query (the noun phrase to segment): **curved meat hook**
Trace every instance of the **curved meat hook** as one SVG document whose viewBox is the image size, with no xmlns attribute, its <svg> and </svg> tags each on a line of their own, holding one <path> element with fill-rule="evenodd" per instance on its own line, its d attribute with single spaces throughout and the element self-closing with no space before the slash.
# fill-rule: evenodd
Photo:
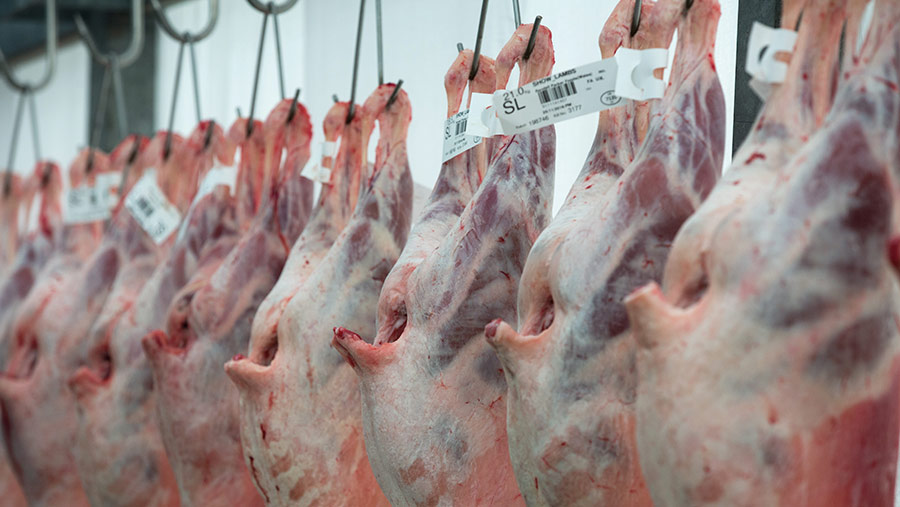
<svg viewBox="0 0 900 507">
<path fill-rule="evenodd" d="M 143 26 L 144 22 L 143 13 L 143 0 L 132 0 L 131 5 L 131 14 L 132 38 L 129 47 L 122 53 L 116 56 L 119 67 L 126 67 L 134 63 L 142 52 L 144 39 Z M 84 41 L 90 52 L 95 60 L 102 65 L 107 66 L 111 65 L 113 61 L 112 54 L 105 55 L 101 53 L 90 33 L 80 13 L 75 13 L 74 20 L 79 34 Z"/>
<path fill-rule="evenodd" d="M 276 5 L 270 1 L 267 5 L 258 0 L 248 0 L 248 3 L 253 7 L 261 12 L 268 14 L 280 14 L 285 12 L 294 6 L 299 0 L 287 0 L 280 5 Z"/>
<path fill-rule="evenodd" d="M 635 4 L 633 14 L 630 31 L 630 36 L 633 38 L 637 33 L 639 29 L 641 20 L 641 16 L 642 0 L 635 0 Z"/>
<path fill-rule="evenodd" d="M 57 49 L 57 13 L 56 0 L 46 0 L 46 11 L 45 15 L 46 23 L 46 42 L 47 62 L 44 74 L 39 80 L 33 83 L 26 83 L 19 81 L 14 75 L 1 50 L 0 53 L 0 69 L 10 85 L 12 87 L 21 92 L 34 92 L 46 86 L 49 82 L 55 72 Z"/>
<path fill-rule="evenodd" d="M 206 26 L 198 32 L 193 34 L 188 32 L 179 33 L 169 21 L 159 0 L 150 0 L 151 6 L 155 13 L 159 23 L 162 28 L 169 36 L 178 41 L 183 43 L 198 42 L 209 36 L 216 24 L 218 16 L 219 6 L 219 0 L 208 0 L 209 12 L 209 17 Z"/>
</svg>

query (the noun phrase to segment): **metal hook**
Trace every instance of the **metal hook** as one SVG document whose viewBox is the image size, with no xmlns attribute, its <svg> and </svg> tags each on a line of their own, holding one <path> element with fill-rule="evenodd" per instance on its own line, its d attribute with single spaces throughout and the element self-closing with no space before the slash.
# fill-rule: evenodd
<svg viewBox="0 0 900 507">
<path fill-rule="evenodd" d="M 36 160 L 40 160 L 42 158 L 41 153 L 41 148 L 36 107 L 33 91 L 28 96 L 29 102 L 29 109 L 30 121 L 32 129 L 32 136 L 33 148 Z"/>
<path fill-rule="evenodd" d="M 375 0 L 376 20 L 377 59 L 378 67 L 378 85 L 380 86 L 384 84 L 383 55 L 382 30 L 382 21 L 381 0 Z"/>
<path fill-rule="evenodd" d="M 177 101 L 180 82 L 180 78 L 184 49 L 186 42 L 182 40 L 179 45 L 179 49 L 177 58 L 175 78 L 172 100 L 170 108 L 170 112 L 168 126 L 164 148 L 163 157 L 164 161 L 169 159 L 171 148 L 171 143 L 173 132 L 174 117 L 176 108 Z"/>
<path fill-rule="evenodd" d="M 135 135 L 133 143 L 125 166 L 123 169 L 118 190 L 118 193 L 120 198 L 124 195 L 126 182 L 127 182 L 130 170 L 136 160 L 139 153 L 139 150 L 143 136 L 139 135 Z"/>
<path fill-rule="evenodd" d="M 358 71 L 359 58 L 361 43 L 361 39 L 365 8 L 365 0 L 360 0 L 360 9 L 358 25 L 354 58 L 354 64 L 352 76 L 351 92 L 348 113 L 346 120 L 347 125 L 351 122 L 355 114 L 355 100 Z"/>
<path fill-rule="evenodd" d="M 339 96 L 338 98 L 337 94 L 333 94 L 332 97 L 334 103 L 338 103 L 339 101 Z"/>
<path fill-rule="evenodd" d="M 11 183 L 13 171 L 13 164 L 15 160 L 15 155 L 18 142 L 18 137 L 26 100 L 29 92 L 26 87 L 26 90 L 20 93 L 15 115 L 13 130 L 7 164 L 4 191 L 7 196 L 11 188 Z"/>
<path fill-rule="evenodd" d="M 640 26 L 641 18 L 642 0 L 635 0 L 635 4 L 633 14 L 630 31 L 630 37 L 634 37 L 638 31 Z"/>
<path fill-rule="evenodd" d="M 290 123 L 293 119 L 296 114 L 300 92 L 300 88 L 297 88 L 286 121 L 286 123 Z"/>
<path fill-rule="evenodd" d="M 400 90 L 403 84 L 403 80 L 401 78 L 396 84 L 394 89 L 391 94 L 386 103 L 385 109 L 390 108 L 392 104 L 396 101 Z"/>
<path fill-rule="evenodd" d="M 253 129 L 253 118 L 255 111 L 255 104 L 258 88 L 258 82 L 260 73 L 262 58 L 265 36 L 267 28 L 269 13 L 266 9 L 264 13 L 257 56 L 252 92 L 250 110 L 246 131 L 246 137 L 248 138 L 252 135 Z"/>
<path fill-rule="evenodd" d="M 528 60 L 530 57 L 532 55 L 537 35 L 542 21 L 542 16 L 538 15 L 535 19 L 524 54 L 523 55 L 523 60 Z"/>
<path fill-rule="evenodd" d="M 258 0 L 248 0 L 249 4 L 256 9 L 265 14 L 282 14 L 294 6 L 299 0 L 288 0 L 280 5 L 276 5 L 272 2 L 265 4 Z"/>
<path fill-rule="evenodd" d="M 209 36 L 217 23 L 219 0 L 208 0 L 209 17 L 207 23 L 201 31 L 192 34 L 188 32 L 179 33 L 174 28 L 166 16 L 163 8 L 159 0 L 150 0 L 151 6 L 155 14 L 160 27 L 172 38 L 183 43 L 199 42 Z"/>
<path fill-rule="evenodd" d="M 205 133 L 204 142 L 203 146 L 204 150 L 209 148 L 212 140 L 212 135 L 214 131 L 216 124 L 214 120 L 210 120 L 208 124 L 207 129 Z"/>
<path fill-rule="evenodd" d="M 484 29 L 488 5 L 488 0 L 483 0 L 478 29 L 475 48 L 474 51 L 472 67 L 469 74 L 469 81 L 473 80 L 477 74 L 480 62 L 480 55 Z"/>
<path fill-rule="evenodd" d="M 131 14 L 132 38 L 129 47 L 122 53 L 117 56 L 120 67 L 127 67 L 134 63 L 140 55 L 142 51 L 144 39 L 143 26 L 144 22 L 143 13 L 143 0 L 132 0 L 131 5 Z M 90 34 L 84 21 L 79 12 L 74 15 L 76 27 L 81 37 L 84 41 L 93 57 L 99 63 L 106 66 L 110 65 L 111 57 L 100 52 L 94 40 Z"/>
<path fill-rule="evenodd" d="M 513 11 L 515 26 L 516 30 L 521 24 L 521 16 L 520 11 L 519 0 L 512 0 L 513 6 Z"/>
<path fill-rule="evenodd" d="M 279 87 L 280 95 L 282 99 L 286 96 L 285 90 L 282 53 L 281 47 L 280 34 L 278 19 L 278 15 L 274 13 L 272 15 L 275 39 L 277 64 L 279 80 Z M 269 8 L 274 11 L 274 4 L 269 1 Z"/>
<path fill-rule="evenodd" d="M 686 0 L 685 11 L 686 12 L 688 12 L 692 7 L 694 3 L 694 0 Z"/>
<path fill-rule="evenodd" d="M 460 53 L 464 50 L 464 46 L 460 41 L 459 43 L 458 41 L 457 46 L 458 53 Z"/>
<path fill-rule="evenodd" d="M 45 15 L 46 23 L 46 42 L 47 62 L 44 75 L 40 79 L 33 83 L 27 83 L 20 81 L 16 78 L 3 53 L 0 50 L 0 69 L 8 82 L 10 86 L 22 92 L 29 90 L 33 92 L 41 89 L 47 85 L 55 72 L 57 51 L 57 15 L 56 0 L 46 0 L 46 7 Z"/>
</svg>

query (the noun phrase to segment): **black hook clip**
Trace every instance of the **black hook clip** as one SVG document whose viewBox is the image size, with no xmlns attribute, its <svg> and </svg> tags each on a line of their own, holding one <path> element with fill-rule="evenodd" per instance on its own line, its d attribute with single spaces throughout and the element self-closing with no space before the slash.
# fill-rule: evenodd
<svg viewBox="0 0 900 507">
<path fill-rule="evenodd" d="M 475 48 L 474 50 L 473 61 L 469 76 L 470 81 L 474 79 L 479 69 L 481 48 L 485 23 L 488 4 L 488 0 L 483 0 L 478 29 Z"/>
<path fill-rule="evenodd" d="M 403 84 L 403 80 L 402 79 L 397 82 L 393 91 L 386 103 L 385 109 L 389 109 L 396 100 Z"/>
<path fill-rule="evenodd" d="M 49 185 L 51 173 L 52 166 L 50 162 L 45 162 L 43 166 L 41 181 L 40 185 L 43 190 Z"/>
<path fill-rule="evenodd" d="M 210 120 L 207 127 L 205 134 L 203 149 L 205 150 L 208 149 L 211 143 L 213 134 L 216 124 L 214 120 Z"/>
<path fill-rule="evenodd" d="M 290 123 L 293 119 L 296 114 L 299 96 L 300 94 L 300 88 L 297 88 L 286 120 L 286 123 Z"/>
<path fill-rule="evenodd" d="M 640 26 L 641 20 L 641 16 L 642 0 L 635 0 L 635 4 L 633 14 L 630 31 L 630 37 L 634 37 L 638 31 Z"/>
<path fill-rule="evenodd" d="M 686 14 L 692 7 L 694 3 L 694 0 L 686 0 L 685 11 Z"/>
<path fill-rule="evenodd" d="M 523 55 L 523 60 L 528 60 L 532 54 L 536 40 L 536 37 L 540 27 L 542 19 L 542 16 L 538 15 L 535 19 L 524 54 Z"/>
</svg>

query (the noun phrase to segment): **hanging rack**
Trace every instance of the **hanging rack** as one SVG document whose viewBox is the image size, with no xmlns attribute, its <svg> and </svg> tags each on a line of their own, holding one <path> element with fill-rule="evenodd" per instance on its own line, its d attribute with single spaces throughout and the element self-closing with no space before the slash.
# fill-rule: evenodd
<svg viewBox="0 0 900 507">
<path fill-rule="evenodd" d="M 641 20 L 641 16 L 642 0 L 635 0 L 635 2 L 633 14 L 630 31 L 630 37 L 634 37 L 637 33 L 639 29 Z"/>
<path fill-rule="evenodd" d="M 483 0 L 478 29 L 475 48 L 474 50 L 473 61 L 469 76 L 470 81 L 474 79 L 478 72 L 480 61 L 480 55 L 484 29 L 488 5 L 488 0 Z"/>
<path fill-rule="evenodd" d="M 34 100 L 34 93 L 45 87 L 50 81 L 55 71 L 57 51 L 57 15 L 56 0 L 47 0 L 45 14 L 47 62 L 45 68 L 44 75 L 38 80 L 32 83 L 22 82 L 16 78 L 1 49 L 0 52 L 0 68 L 9 85 L 20 92 L 20 96 L 13 127 L 13 132 L 3 188 L 4 195 L 8 195 L 11 190 L 13 167 L 18 140 L 18 135 L 25 101 L 29 99 L 32 131 L 35 155 L 39 161 L 41 157 L 37 123 L 36 107 Z"/>
<path fill-rule="evenodd" d="M 97 110 L 94 120 L 94 128 L 89 141 L 90 148 L 87 166 L 88 173 L 92 169 L 94 157 L 94 147 L 99 140 L 99 136 L 105 121 L 105 113 L 111 76 L 117 111 L 117 125 L 120 138 L 124 138 L 128 132 L 126 107 L 121 79 L 121 69 L 129 66 L 136 61 L 142 52 L 144 40 L 143 26 L 144 22 L 143 11 L 143 0 L 131 0 L 131 20 L 132 36 L 128 48 L 122 53 L 109 52 L 105 54 L 101 53 L 94 39 L 91 35 L 80 13 L 75 13 L 74 18 L 76 28 L 95 61 L 105 67 L 104 76 L 102 81 Z"/>
<path fill-rule="evenodd" d="M 164 148 L 164 160 L 168 160 L 171 150 L 171 142 L 173 133 L 174 119 L 178 96 L 184 47 L 189 45 L 191 54 L 191 64 L 196 117 L 199 124 L 202 119 L 200 104 L 199 83 L 196 64 L 196 56 L 194 48 L 194 44 L 201 41 L 210 35 L 217 23 L 219 0 L 208 0 L 209 16 L 206 24 L 199 32 L 193 33 L 188 32 L 178 33 L 168 19 L 159 0 L 149 0 L 162 30 L 179 43 L 179 49 L 176 67 L 175 80 L 170 110 L 168 126 Z"/>
<path fill-rule="evenodd" d="M 258 0 L 248 0 L 248 3 L 257 10 L 263 13 L 263 22 L 261 30 L 260 38 L 252 92 L 249 121 L 247 125 L 246 136 L 249 138 L 253 130 L 253 119 L 255 111 L 255 105 L 258 88 L 258 83 L 261 66 L 263 49 L 269 16 L 273 16 L 273 21 L 275 33 L 277 64 L 279 79 L 279 88 L 282 99 L 286 97 L 284 84 L 284 80 L 280 34 L 277 16 L 285 12 L 294 6 L 299 0 L 287 0 L 281 4 L 276 4 L 272 2 L 264 4 Z"/>
</svg>

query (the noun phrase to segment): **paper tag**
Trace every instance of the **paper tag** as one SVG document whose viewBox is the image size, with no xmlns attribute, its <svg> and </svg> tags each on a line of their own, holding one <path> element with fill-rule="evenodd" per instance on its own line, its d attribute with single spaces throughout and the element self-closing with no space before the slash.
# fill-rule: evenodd
<svg viewBox="0 0 900 507">
<path fill-rule="evenodd" d="M 616 60 L 606 59 L 571 69 L 527 84 L 515 90 L 500 90 L 493 94 L 493 105 L 505 134 L 513 134 L 528 131 L 620 105 L 622 100 L 614 91 L 616 81 L 617 67 Z"/>
<path fill-rule="evenodd" d="M 169 202 L 165 195 L 156 183 L 156 172 L 153 168 L 146 171 L 143 176 L 134 186 L 128 194 L 125 201 L 125 207 L 157 244 L 164 242 L 176 229 L 181 221 L 181 215 L 177 208 Z"/>
<path fill-rule="evenodd" d="M 614 57 L 618 67 L 615 83 L 615 94 L 621 97 L 636 100 L 645 100 L 663 98 L 666 86 L 665 81 L 656 77 L 654 73 L 656 69 L 666 68 L 668 64 L 668 49 L 655 49 L 637 50 L 623 47 L 618 49 Z"/>
<path fill-rule="evenodd" d="M 108 220 L 111 216 L 110 207 L 108 204 L 108 200 L 101 190 L 99 185 L 84 185 L 72 188 L 67 192 L 66 197 L 65 223 L 70 224 L 80 224 Z"/>
<path fill-rule="evenodd" d="M 466 135 L 466 131 L 470 109 L 466 109 L 445 120 L 442 163 L 447 161 L 460 154 L 476 146 L 482 142 L 483 138 L 479 136 Z"/>
<path fill-rule="evenodd" d="M 757 80 L 768 83 L 783 83 L 786 77 L 788 68 L 788 64 L 775 59 L 778 52 L 792 52 L 797 38 L 797 32 L 791 30 L 772 28 L 758 22 L 754 22 L 750 35 L 747 52 L 746 71 Z"/>
<path fill-rule="evenodd" d="M 323 141 L 322 144 L 322 158 L 329 157 L 334 157 L 337 152 L 337 143 L 332 141 Z"/>
<path fill-rule="evenodd" d="M 119 187 L 121 183 L 122 176 L 121 172 L 98 173 L 95 178 L 99 193 L 104 197 L 110 210 L 114 209 L 118 203 L 119 199 Z"/>
<path fill-rule="evenodd" d="M 319 163 L 310 166 L 302 172 L 305 176 L 314 181 L 324 184 L 330 183 L 330 179 L 331 169 L 325 166 L 325 158 L 332 158 L 332 165 L 337 152 L 337 143 L 332 141 L 324 141 L 321 145 L 321 155 Z"/>
</svg>

